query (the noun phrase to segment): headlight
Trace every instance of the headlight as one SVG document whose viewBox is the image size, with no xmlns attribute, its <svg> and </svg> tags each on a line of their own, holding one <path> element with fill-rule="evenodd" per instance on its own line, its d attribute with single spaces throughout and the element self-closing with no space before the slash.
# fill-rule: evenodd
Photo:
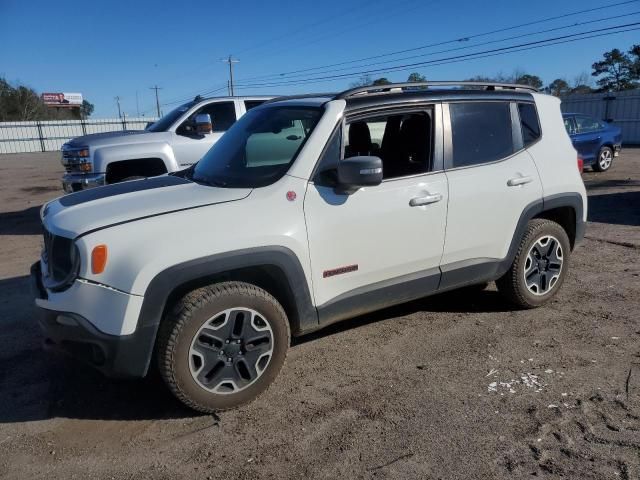
<svg viewBox="0 0 640 480">
<path fill-rule="evenodd" d="M 54 235 L 45 229 L 43 233 L 44 235 L 44 247 L 42 256 L 47 270 L 43 280 L 46 288 L 55 291 L 61 291 L 69 287 L 73 282 L 77 276 L 80 265 L 80 255 L 78 249 L 73 240 L 65 237 Z"/>
</svg>

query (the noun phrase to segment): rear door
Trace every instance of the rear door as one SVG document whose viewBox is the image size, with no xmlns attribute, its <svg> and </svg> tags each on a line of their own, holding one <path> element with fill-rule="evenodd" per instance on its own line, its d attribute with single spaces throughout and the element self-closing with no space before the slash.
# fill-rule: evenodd
<svg viewBox="0 0 640 480">
<path fill-rule="evenodd" d="M 481 277 L 489 275 L 506 256 L 520 216 L 529 204 L 542 197 L 542 186 L 532 157 L 525 151 L 517 104 L 507 101 L 463 101 L 444 105 L 445 131 L 445 167 L 449 185 L 449 199 L 446 236 L 442 264 L 442 288 L 476 280 Z M 535 127 L 532 122 L 528 127 L 527 135 L 531 136 L 530 128 Z"/>
</svg>

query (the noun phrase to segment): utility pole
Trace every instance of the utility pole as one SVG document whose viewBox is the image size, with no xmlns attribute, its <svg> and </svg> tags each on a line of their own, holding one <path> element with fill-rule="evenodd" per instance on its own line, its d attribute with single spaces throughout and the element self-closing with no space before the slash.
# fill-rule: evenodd
<svg viewBox="0 0 640 480">
<path fill-rule="evenodd" d="M 161 115 L 160 114 L 160 107 L 158 94 L 158 90 L 162 89 L 162 88 L 155 85 L 154 87 L 150 87 L 150 89 L 155 90 L 156 104 L 157 109 L 157 113 L 158 119 Z"/>
<path fill-rule="evenodd" d="M 235 59 L 234 60 L 230 54 L 227 59 L 222 59 L 223 62 L 228 63 L 229 69 L 229 90 L 230 96 L 234 96 L 234 91 L 233 70 L 233 64 L 235 63 L 239 63 L 239 60 Z"/>
<path fill-rule="evenodd" d="M 117 103 L 118 111 L 118 118 L 122 118 L 120 102 L 120 97 L 118 96 L 116 96 L 115 99 Z"/>
</svg>

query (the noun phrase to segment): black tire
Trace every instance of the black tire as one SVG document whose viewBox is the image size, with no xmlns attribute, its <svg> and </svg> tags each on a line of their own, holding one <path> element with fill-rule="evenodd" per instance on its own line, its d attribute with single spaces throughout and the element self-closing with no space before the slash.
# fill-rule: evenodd
<svg viewBox="0 0 640 480">
<path fill-rule="evenodd" d="M 601 172 L 607 171 L 611 168 L 613 161 L 614 157 L 614 153 L 612 149 L 607 146 L 603 146 L 600 150 L 597 158 L 593 166 L 594 171 Z"/>
<path fill-rule="evenodd" d="M 570 241 L 563 227 L 557 223 L 546 219 L 533 219 L 528 224 L 511 267 L 496 283 L 498 289 L 509 301 L 522 308 L 534 308 L 546 304 L 559 290 L 565 278 L 569 266 L 570 250 Z M 543 255 L 538 258 L 539 249 L 554 250 L 550 255 Z M 552 239 L 558 242 L 560 251 L 550 243 Z M 546 237 L 548 243 L 543 247 L 538 241 L 544 242 Z M 530 272 L 527 278 L 525 272 Z M 560 266 L 557 270 L 558 261 Z"/>
<path fill-rule="evenodd" d="M 195 290 L 178 301 L 160 326 L 156 352 L 160 374 L 174 395 L 187 406 L 198 411 L 208 413 L 234 408 L 254 400 L 268 388 L 278 374 L 285 361 L 290 341 L 290 329 L 286 314 L 276 299 L 267 292 L 251 284 L 240 282 L 224 282 Z M 270 346 L 259 348 L 272 348 L 266 365 L 258 372 L 259 364 L 267 354 L 263 355 L 251 365 L 247 361 L 259 351 L 257 347 L 251 347 L 250 343 L 256 334 L 253 317 L 259 319 L 271 342 Z M 229 345 L 214 343 L 225 335 L 230 326 L 229 339 L 236 335 L 236 326 L 239 318 L 240 325 L 237 343 L 233 339 Z M 252 330 L 248 332 L 243 325 L 245 309 L 256 313 L 247 324 Z M 214 377 L 210 386 L 221 391 L 215 392 L 198 382 L 208 380 L 208 376 Z M 251 377 L 248 366 L 258 376 L 250 381 L 242 376 Z M 200 370 L 204 377 L 196 371 L 198 355 L 202 364 Z M 221 326 L 215 327 L 215 320 L 225 315 Z M 205 348 L 206 359 L 195 350 Z M 209 331 L 213 331 L 216 336 L 207 337 Z M 226 377 L 223 371 L 236 377 Z M 225 378 L 233 378 L 225 385 Z M 214 365 L 208 373 L 204 370 Z M 223 356 L 215 358 L 215 352 Z M 242 387 L 237 390 L 235 382 Z M 234 347 L 238 350 L 230 352 Z M 221 383 L 213 385 L 221 379 Z"/>
</svg>

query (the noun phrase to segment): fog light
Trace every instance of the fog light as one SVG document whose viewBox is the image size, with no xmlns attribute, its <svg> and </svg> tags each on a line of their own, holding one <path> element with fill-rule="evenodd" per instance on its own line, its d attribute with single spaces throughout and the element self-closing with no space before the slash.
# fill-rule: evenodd
<svg viewBox="0 0 640 480">
<path fill-rule="evenodd" d="M 86 173 L 91 172 L 92 168 L 92 164 L 90 163 L 81 163 L 79 166 L 79 167 L 81 171 Z"/>
<path fill-rule="evenodd" d="M 70 326 L 78 326 L 78 322 L 72 317 L 67 315 L 58 315 L 56 319 L 56 322 L 61 325 Z"/>
</svg>

